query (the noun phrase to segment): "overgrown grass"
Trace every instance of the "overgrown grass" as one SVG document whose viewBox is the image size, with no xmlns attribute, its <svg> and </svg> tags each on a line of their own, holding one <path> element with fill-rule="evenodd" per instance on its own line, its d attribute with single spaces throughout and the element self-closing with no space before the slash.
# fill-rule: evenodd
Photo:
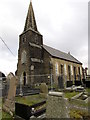
<svg viewBox="0 0 90 120">
<path fill-rule="evenodd" d="M 17 97 L 16 96 L 15 101 L 23 104 L 32 105 L 40 102 L 46 99 L 44 98 L 40 95 L 39 94 L 37 95 L 25 96 L 21 97 Z"/>
<path fill-rule="evenodd" d="M 90 88 L 86 88 L 86 90 L 89 94 L 90 92 Z"/>
<path fill-rule="evenodd" d="M 88 112 L 83 111 L 79 110 L 71 109 L 70 112 L 70 118 L 80 119 L 81 118 L 86 117 L 90 117 L 88 113 Z M 89 119 L 88 118 L 88 120 L 89 120 Z"/>
<path fill-rule="evenodd" d="M 0 107 L 2 107 L 2 98 L 0 98 Z"/>
<path fill-rule="evenodd" d="M 12 116 L 6 112 L 4 111 L 2 111 L 2 120 L 8 119 L 13 120 L 14 120 Z"/>
<path fill-rule="evenodd" d="M 8 119 L 8 118 L 13 120 L 11 116 L 12 115 L 10 115 L 6 112 L 2 110 L 2 96 L 0 99 L 0 109 L 1 107 L 0 114 L 0 120 L 2 119 L 3 120 Z"/>
<path fill-rule="evenodd" d="M 68 98 L 69 99 L 78 94 L 80 93 L 78 92 L 74 92 L 76 91 L 72 92 L 65 92 L 65 98 Z"/>
<path fill-rule="evenodd" d="M 71 100 L 70 99 L 69 104 L 74 105 L 80 107 L 86 108 L 90 106 L 90 102 L 88 103 L 83 102 L 79 101 Z"/>
</svg>

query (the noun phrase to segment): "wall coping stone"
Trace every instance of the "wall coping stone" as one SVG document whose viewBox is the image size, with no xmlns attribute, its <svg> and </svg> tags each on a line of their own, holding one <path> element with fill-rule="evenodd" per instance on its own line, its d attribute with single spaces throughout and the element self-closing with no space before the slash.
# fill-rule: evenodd
<svg viewBox="0 0 90 120">
<path fill-rule="evenodd" d="M 50 91 L 48 95 L 52 96 L 63 97 L 64 93 L 63 95 L 63 92 L 56 92 Z"/>
</svg>

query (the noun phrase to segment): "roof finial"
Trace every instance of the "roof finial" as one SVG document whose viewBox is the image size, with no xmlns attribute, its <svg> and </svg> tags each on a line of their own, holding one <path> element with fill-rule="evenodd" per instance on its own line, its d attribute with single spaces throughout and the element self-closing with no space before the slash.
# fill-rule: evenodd
<svg viewBox="0 0 90 120">
<path fill-rule="evenodd" d="M 68 53 L 70 56 L 70 51 Z"/>
</svg>

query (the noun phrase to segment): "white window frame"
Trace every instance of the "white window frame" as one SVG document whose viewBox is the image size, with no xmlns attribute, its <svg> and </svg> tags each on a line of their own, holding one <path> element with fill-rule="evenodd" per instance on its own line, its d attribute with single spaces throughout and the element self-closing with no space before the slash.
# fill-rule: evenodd
<svg viewBox="0 0 90 120">
<path fill-rule="evenodd" d="M 71 75 L 73 75 L 73 66 L 71 64 Z"/>
<path fill-rule="evenodd" d="M 58 75 L 59 74 L 58 63 L 56 63 L 55 66 L 56 75 Z"/>
<path fill-rule="evenodd" d="M 66 76 L 67 74 L 67 67 L 65 63 L 64 65 L 64 70 Z"/>
<path fill-rule="evenodd" d="M 80 67 L 80 73 L 82 76 L 82 67 Z"/>
</svg>

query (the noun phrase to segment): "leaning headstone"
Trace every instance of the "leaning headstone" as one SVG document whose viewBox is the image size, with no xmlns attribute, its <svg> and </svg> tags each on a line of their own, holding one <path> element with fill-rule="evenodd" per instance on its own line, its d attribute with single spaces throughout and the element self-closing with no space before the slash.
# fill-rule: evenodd
<svg viewBox="0 0 90 120">
<path fill-rule="evenodd" d="M 10 82 L 9 88 L 8 95 L 3 106 L 3 110 L 4 110 L 12 115 L 14 114 L 12 114 L 15 110 L 15 102 L 16 88 L 17 83 L 17 79 L 13 74 L 9 76 L 8 75 L 8 79 L 10 79 L 10 80 L 9 84 Z"/>
<path fill-rule="evenodd" d="M 40 95 L 44 97 L 47 97 L 48 91 L 48 85 L 47 87 L 46 83 L 41 83 L 40 88 Z"/>
<path fill-rule="evenodd" d="M 69 118 L 69 112 L 67 100 L 64 98 L 64 94 L 61 92 L 49 92 L 47 99 L 46 115 L 46 118 L 60 118 L 58 119 L 65 118 Z"/>
</svg>

